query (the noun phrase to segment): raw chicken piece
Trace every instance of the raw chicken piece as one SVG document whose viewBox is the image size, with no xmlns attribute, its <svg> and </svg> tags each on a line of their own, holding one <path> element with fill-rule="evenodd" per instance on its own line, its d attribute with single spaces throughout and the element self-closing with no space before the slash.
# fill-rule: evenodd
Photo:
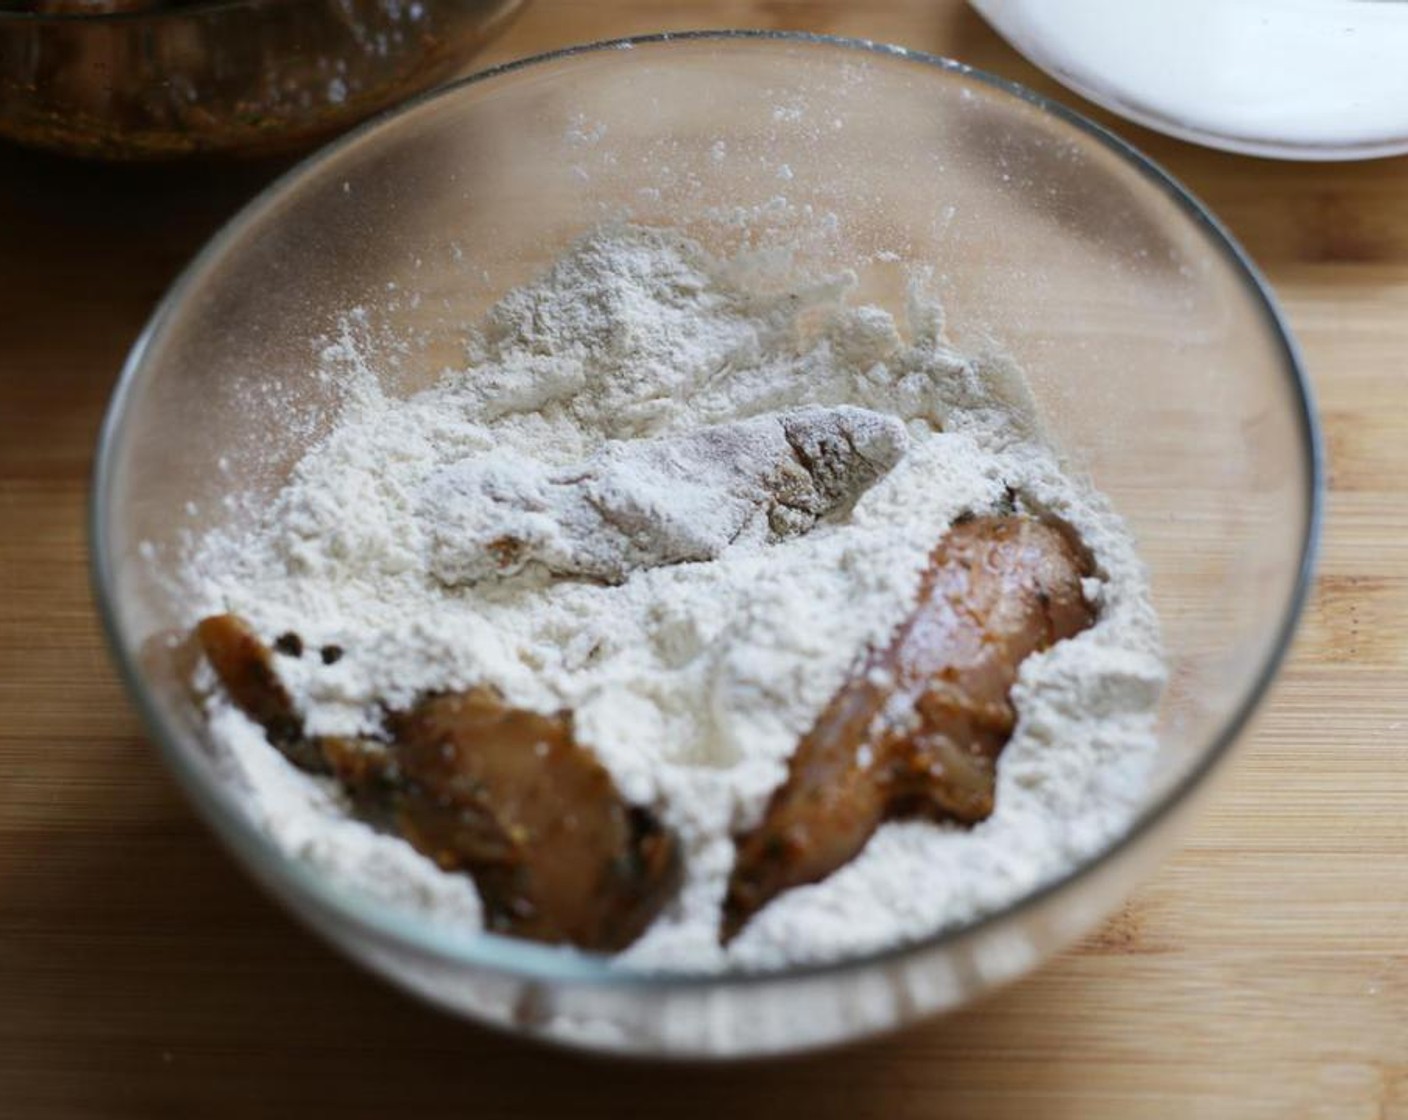
<svg viewBox="0 0 1408 1120">
<path fill-rule="evenodd" d="M 899 461 L 908 443 L 904 425 L 894 418 L 854 406 L 800 408 L 652 440 L 612 442 L 578 465 L 553 469 L 517 452 L 501 451 L 446 468 L 428 481 L 421 501 L 426 520 L 432 527 L 428 565 L 435 576 L 450 587 L 513 574 L 533 560 L 557 575 L 620 583 L 635 570 L 716 557 L 734 541 L 751 534 L 774 541 L 804 533 L 829 514 L 846 508 Z"/>
<path fill-rule="evenodd" d="M 1066 528 L 1020 515 L 973 518 L 955 525 L 932 553 L 915 608 L 884 650 L 874 651 L 834 697 L 793 755 L 786 781 L 775 793 L 759 826 L 736 840 L 736 862 L 725 901 L 722 937 L 726 943 L 767 903 L 787 889 L 824 879 L 856 856 L 884 820 L 919 817 L 972 824 L 987 817 L 993 809 L 997 759 L 1015 728 L 1016 714 L 1008 696 L 1023 659 L 1091 626 L 1095 615 L 1083 596 L 1081 578 L 1091 574 L 1090 558 Z"/>
<path fill-rule="evenodd" d="M 302 722 L 277 675 L 272 654 L 241 618 L 228 614 L 205 619 L 197 626 L 196 637 L 232 700 L 264 727 L 274 745 L 302 769 L 334 775 L 360 814 L 375 825 L 397 833 L 447 871 L 465 871 L 475 880 L 490 929 L 530 939 L 601 951 L 623 950 L 643 932 L 679 886 L 681 868 L 677 841 L 647 809 L 627 804 L 596 757 L 574 740 L 570 713 L 547 715 L 509 707 L 491 687 L 424 697 L 409 710 L 387 715 L 388 741 L 304 737 Z"/>
</svg>

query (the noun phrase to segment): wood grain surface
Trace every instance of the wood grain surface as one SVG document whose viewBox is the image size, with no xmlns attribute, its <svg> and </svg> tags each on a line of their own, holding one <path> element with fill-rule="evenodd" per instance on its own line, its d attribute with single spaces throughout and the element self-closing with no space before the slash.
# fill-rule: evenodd
<svg viewBox="0 0 1408 1120">
<path fill-rule="evenodd" d="M 423 1009 L 362 974 L 301 930 L 239 874 L 185 806 L 142 733 L 101 648 L 87 584 L 83 516 L 94 437 L 120 362 L 164 286 L 207 234 L 272 171 L 113 172 L 0 149 L 0 1117 L 484 1116 L 862 1117 L 1119 1118 L 1408 1118 L 1408 514 L 1408 440 L 1408 160 L 1318 166 L 1278 164 L 1214 153 L 1112 122 L 1206 200 L 1230 225 L 1272 279 L 1299 335 L 1319 394 L 1330 454 L 1331 503 L 1319 586 L 1295 655 L 1221 794 L 1184 849 L 1105 928 L 1028 979 L 952 1018 L 842 1054 L 733 1069 L 664 1068 L 590 1062 L 500 1039 Z M 804 3 L 785 0 L 537 0 L 484 61 L 503 60 L 576 41 L 671 28 L 754 25 L 859 35 L 955 56 L 1088 108 L 1021 61 L 957 0 Z"/>
</svg>

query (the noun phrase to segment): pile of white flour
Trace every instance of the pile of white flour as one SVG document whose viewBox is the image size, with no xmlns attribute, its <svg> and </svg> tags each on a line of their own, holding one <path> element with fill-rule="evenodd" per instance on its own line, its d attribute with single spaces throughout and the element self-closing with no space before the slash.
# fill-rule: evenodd
<svg viewBox="0 0 1408 1120">
<path fill-rule="evenodd" d="M 267 639 L 295 630 L 307 652 L 278 662 L 313 734 L 373 731 L 384 705 L 408 705 L 421 691 L 492 682 L 517 706 L 574 710 L 578 737 L 597 753 L 629 799 L 650 804 L 681 836 L 687 864 L 685 889 L 620 962 L 633 968 L 697 970 L 828 960 L 920 937 L 1004 905 L 1099 849 L 1126 825 L 1139 799 L 1154 746 L 1153 717 L 1163 677 L 1157 625 L 1133 542 L 1102 496 L 1067 476 L 1034 434 L 1015 382 L 952 351 L 940 337 L 937 313 L 915 314 L 906 340 L 885 311 L 846 305 L 847 277 L 781 289 L 669 232 L 614 225 L 580 240 L 545 276 L 505 297 L 478 331 L 464 370 L 408 400 L 383 396 L 371 371 L 352 375 L 344 418 L 298 465 L 287 487 L 248 534 L 206 536 L 191 553 L 191 620 L 226 609 L 246 616 Z M 1004 508 L 1015 491 L 1019 503 L 1065 517 L 1094 552 L 1099 575 L 1087 588 L 1100 610 L 1097 626 L 1025 662 L 1015 696 L 1020 726 L 1001 759 L 995 814 L 968 831 L 919 822 L 885 825 L 859 857 L 823 883 L 786 893 L 763 910 L 725 951 L 718 943 L 719 909 L 733 857 L 732 833 L 756 821 L 798 742 L 869 644 L 882 643 L 911 607 L 927 556 L 957 514 Z M 846 512 L 787 539 L 740 538 L 711 560 L 638 569 L 618 585 L 552 576 L 536 564 L 511 577 L 450 587 L 431 572 L 430 553 L 447 534 L 426 485 L 446 469 L 489 455 L 553 467 L 581 461 L 613 441 L 680 433 L 805 405 L 853 405 L 903 419 L 909 433 L 905 455 Z M 251 813 L 276 841 L 327 875 L 435 920 L 477 925 L 480 906 L 469 878 L 442 873 L 403 842 L 347 818 L 334 787 L 295 770 L 217 690 L 209 705 L 213 737 Z M 325 665 L 321 646 L 340 646 L 343 656 Z M 333 348 L 326 360 L 345 366 L 348 354 Z"/>
</svg>

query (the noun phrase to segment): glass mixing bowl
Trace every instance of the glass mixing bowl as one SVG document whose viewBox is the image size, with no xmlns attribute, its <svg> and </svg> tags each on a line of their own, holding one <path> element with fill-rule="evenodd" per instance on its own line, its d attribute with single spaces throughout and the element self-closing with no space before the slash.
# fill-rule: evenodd
<svg viewBox="0 0 1408 1120">
<path fill-rule="evenodd" d="M 1216 221 L 1169 176 L 1108 133 L 1030 92 L 949 61 L 871 44 L 796 35 L 708 33 L 589 46 L 502 67 L 425 98 L 338 141 L 274 184 L 212 240 L 166 297 L 128 360 L 103 433 L 92 508 L 96 592 L 118 663 L 155 739 L 199 809 L 254 876 L 310 925 L 365 966 L 441 1007 L 515 1032 L 603 1051 L 717 1057 L 784 1052 L 852 1039 L 951 1008 L 1026 971 L 1102 919 L 1170 847 L 1267 688 L 1286 651 L 1308 584 L 1321 501 L 1315 418 L 1296 351 L 1262 280 Z M 188 622 L 180 590 L 182 541 L 236 515 L 222 500 L 234 491 L 270 496 L 340 410 L 337 380 L 319 377 L 317 354 L 350 309 L 390 392 L 411 392 L 463 357 L 464 326 L 599 221 L 621 218 L 682 227 L 714 247 L 787 242 L 805 265 L 856 270 L 862 298 L 900 309 L 911 273 L 927 273 L 959 346 L 1003 349 L 1025 369 L 1053 441 L 1111 497 L 1138 537 L 1164 624 L 1172 677 L 1161 707 L 1158 768 L 1137 822 L 1109 850 L 1001 912 L 919 942 L 830 966 L 727 976 L 626 974 L 603 958 L 421 922 L 317 876 L 255 829 L 212 765 L 202 725 L 160 636 Z"/>
<path fill-rule="evenodd" d="M 123 161 L 164 159 L 201 154 L 263 155 L 312 145 L 393 104 L 463 71 L 470 58 L 505 25 L 524 0 L 103 0 L 86 6 L 81 0 L 0 0 L 0 137 L 73 155 Z"/>
</svg>

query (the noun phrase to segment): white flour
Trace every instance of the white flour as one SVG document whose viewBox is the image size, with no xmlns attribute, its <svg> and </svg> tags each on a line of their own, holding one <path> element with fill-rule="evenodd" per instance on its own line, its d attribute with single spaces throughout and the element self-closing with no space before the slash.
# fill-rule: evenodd
<svg viewBox="0 0 1408 1120">
<path fill-rule="evenodd" d="M 368 730 L 380 723 L 379 704 L 406 705 L 422 690 L 493 682 L 518 706 L 574 709 L 579 738 L 594 749 L 630 799 L 651 803 L 682 838 L 688 865 L 683 893 L 620 960 L 631 967 L 697 970 L 826 960 L 922 936 L 1007 903 L 1090 854 L 1124 828 L 1138 802 L 1154 744 L 1153 715 L 1163 675 L 1155 617 L 1132 541 L 1102 497 L 1066 475 L 1035 437 L 1013 381 L 951 351 L 937 334 L 938 314 L 919 315 L 907 341 L 885 311 L 844 305 L 847 278 L 760 292 L 743 266 L 719 261 L 673 234 L 620 226 L 584 238 L 545 276 L 501 301 L 474 342 L 465 371 L 406 401 L 385 397 L 368 371 L 352 376 L 345 418 L 305 459 L 254 532 L 207 537 L 193 553 L 191 620 L 223 609 L 245 614 L 268 639 L 293 629 L 308 648 L 279 662 L 313 734 Z M 756 820 L 797 743 L 868 644 L 883 642 L 910 608 L 927 555 L 956 514 L 1001 507 L 1010 491 L 1071 521 L 1095 555 L 1100 578 L 1088 587 L 1102 612 L 1095 628 L 1026 662 L 1015 694 L 1020 726 L 1001 759 L 996 813 L 969 831 L 918 823 L 885 825 L 858 859 L 821 884 L 786 893 L 760 913 L 726 951 L 717 944 L 719 908 L 732 859 L 731 832 Z M 793 537 L 744 532 L 707 561 L 638 568 L 620 585 L 554 578 L 536 563 L 511 576 L 449 586 L 430 569 L 451 528 L 427 484 L 486 456 L 562 469 L 600 452 L 603 440 L 669 436 L 803 406 L 854 405 L 906 421 L 905 455 L 846 510 Z M 478 923 L 478 901 L 468 878 L 441 873 L 404 843 L 344 817 L 334 790 L 287 765 L 252 723 L 219 698 L 212 701 L 212 733 L 255 818 L 277 841 L 329 875 L 438 921 Z M 346 651 L 330 666 L 318 654 L 325 643 Z M 346 347 L 326 358 L 346 364 Z"/>
</svg>

